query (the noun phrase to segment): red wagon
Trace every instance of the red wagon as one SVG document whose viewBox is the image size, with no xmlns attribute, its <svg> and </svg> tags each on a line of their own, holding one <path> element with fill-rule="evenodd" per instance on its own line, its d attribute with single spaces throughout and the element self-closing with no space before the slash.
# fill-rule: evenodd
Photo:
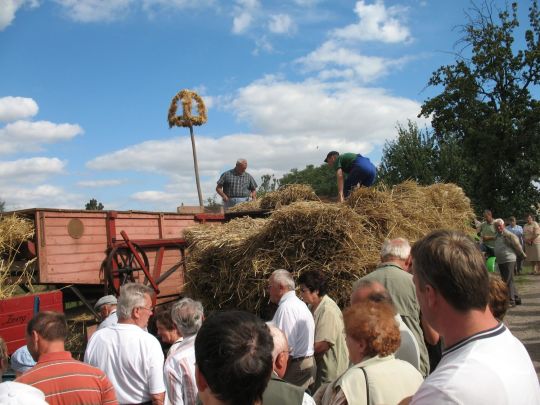
<svg viewBox="0 0 540 405">
<path fill-rule="evenodd" d="M 220 223 L 224 221 L 224 214 L 195 213 L 191 214 L 135 211 L 99 211 L 46 209 L 37 208 L 13 212 L 34 221 L 35 235 L 33 240 L 24 248 L 26 259 L 37 257 L 33 275 L 33 283 L 65 287 L 91 308 L 90 302 L 105 294 L 118 294 L 119 286 L 128 281 L 145 283 L 154 289 L 158 301 L 162 302 L 178 298 L 182 292 L 184 279 L 186 246 L 183 230 L 198 223 Z"/>
</svg>

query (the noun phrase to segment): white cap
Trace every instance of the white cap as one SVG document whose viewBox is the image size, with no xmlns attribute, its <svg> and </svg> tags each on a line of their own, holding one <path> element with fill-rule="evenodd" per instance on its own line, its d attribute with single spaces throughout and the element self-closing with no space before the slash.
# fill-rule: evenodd
<svg viewBox="0 0 540 405">
<path fill-rule="evenodd" d="M 36 365 L 36 361 L 32 357 L 28 350 L 27 344 L 16 350 L 11 356 L 10 363 L 11 363 L 11 367 L 14 371 L 18 372 L 23 373 L 29 370 Z"/>
<path fill-rule="evenodd" d="M 47 405 L 44 393 L 40 390 L 32 386 L 12 381 L 0 383 L 0 404 L 3 405 Z"/>
<path fill-rule="evenodd" d="M 101 297 L 96 303 L 93 308 L 97 311 L 100 307 L 106 304 L 110 304 L 115 305 L 117 304 L 117 298 L 113 295 L 108 295 Z"/>
</svg>

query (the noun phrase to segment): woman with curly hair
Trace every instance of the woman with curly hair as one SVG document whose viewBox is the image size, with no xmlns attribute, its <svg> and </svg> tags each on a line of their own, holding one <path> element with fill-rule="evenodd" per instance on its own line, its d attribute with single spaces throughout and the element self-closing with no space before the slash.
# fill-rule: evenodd
<svg viewBox="0 0 540 405">
<path fill-rule="evenodd" d="M 500 321 L 502 321 L 510 305 L 508 294 L 508 286 L 501 277 L 496 275 L 490 274 L 489 277 L 489 307 L 494 317 Z"/>
<path fill-rule="evenodd" d="M 415 393 L 423 381 L 422 375 L 410 364 L 404 361 L 396 359 L 393 355 L 400 345 L 400 334 L 398 326 L 394 318 L 394 311 L 391 305 L 385 302 L 364 302 L 345 309 L 343 313 L 346 333 L 346 341 L 352 366 L 334 382 L 322 387 L 315 395 L 318 404 L 327 405 L 348 405 L 396 404 Z"/>
</svg>

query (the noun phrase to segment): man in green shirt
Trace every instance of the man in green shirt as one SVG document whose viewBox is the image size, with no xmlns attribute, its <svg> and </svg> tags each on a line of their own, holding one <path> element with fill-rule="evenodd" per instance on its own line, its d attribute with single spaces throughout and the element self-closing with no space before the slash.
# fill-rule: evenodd
<svg viewBox="0 0 540 405">
<path fill-rule="evenodd" d="M 339 201 L 343 202 L 346 197 L 348 197 L 353 188 L 358 185 L 369 187 L 374 183 L 376 175 L 376 168 L 369 159 L 359 154 L 349 153 L 340 154 L 338 151 L 332 151 L 327 154 L 325 162 L 336 171 Z M 346 179 L 343 173 L 347 174 Z"/>
<path fill-rule="evenodd" d="M 481 223 L 477 229 L 482 242 L 481 245 L 481 250 L 486 253 L 488 257 L 495 256 L 494 249 L 495 241 L 497 233 L 493 221 L 494 221 L 493 216 L 491 210 L 486 209 L 484 212 L 484 217 L 485 221 Z"/>
</svg>

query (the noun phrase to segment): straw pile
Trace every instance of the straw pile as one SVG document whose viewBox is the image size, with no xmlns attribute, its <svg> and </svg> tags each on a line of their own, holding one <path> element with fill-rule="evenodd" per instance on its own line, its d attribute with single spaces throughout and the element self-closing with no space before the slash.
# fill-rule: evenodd
<svg viewBox="0 0 540 405">
<path fill-rule="evenodd" d="M 291 184 L 280 187 L 280 189 L 276 191 L 266 193 L 260 200 L 260 209 L 273 209 L 290 204 L 294 202 L 303 201 L 319 201 L 319 199 L 311 186 L 302 184 Z"/>
<path fill-rule="evenodd" d="M 254 211 L 260 209 L 260 199 L 256 199 L 258 200 L 253 200 L 240 203 L 226 210 L 229 212 Z"/>
<path fill-rule="evenodd" d="M 453 184 L 438 184 L 422 187 L 411 181 L 407 181 L 390 188 L 384 185 L 372 188 L 358 188 L 352 192 L 346 203 L 358 213 L 365 216 L 367 220 L 366 226 L 375 234 L 381 242 L 389 238 L 404 237 L 413 242 L 435 229 L 452 229 L 470 233 L 471 229 L 471 223 L 474 218 L 474 213 L 470 205 L 470 201 L 461 188 Z"/>
<path fill-rule="evenodd" d="M 267 219 L 237 218 L 221 226 L 198 226 L 186 231 L 185 236 L 190 246 L 186 288 L 189 295 L 202 300 L 207 309 L 228 308 L 238 308 L 261 313 L 265 311 L 266 295 L 266 282 L 272 271 L 278 268 L 285 268 L 297 274 L 307 270 L 320 269 L 331 275 L 330 289 L 339 293 L 332 296 L 343 303 L 348 299 L 347 286 L 355 279 L 364 275 L 375 261 L 379 251 L 376 241 L 364 228 L 362 218 L 348 207 L 316 202 L 297 202 L 276 211 Z"/>
<path fill-rule="evenodd" d="M 266 289 L 267 280 L 273 270 L 284 267 L 296 277 L 304 271 L 316 269 L 324 272 L 329 278 L 329 295 L 342 306 L 347 303 L 353 282 L 375 268 L 379 260 L 379 250 L 385 238 L 404 237 L 413 242 L 430 231 L 441 228 L 454 229 L 470 232 L 470 223 L 473 213 L 468 199 L 459 187 L 449 184 L 421 187 L 412 182 L 406 182 L 392 188 L 384 186 L 356 189 L 344 204 L 329 204 L 316 201 L 295 202 L 274 210 L 267 219 L 238 218 L 220 226 L 201 225 L 187 230 L 185 236 L 190 246 L 187 264 L 186 294 L 203 301 L 207 310 L 233 308 L 242 309 L 265 314 L 268 300 Z M 288 197 L 273 197 L 274 201 L 286 201 Z"/>
<path fill-rule="evenodd" d="M 30 272 L 31 266 L 34 260 L 25 262 L 23 266 L 19 268 L 15 275 L 13 270 L 16 257 L 22 244 L 32 238 L 34 234 L 34 228 L 32 222 L 14 215 L 0 217 L 0 299 L 13 296 L 17 290 L 20 283 L 31 281 Z"/>
<path fill-rule="evenodd" d="M 295 202 L 304 201 L 320 201 L 311 186 L 302 184 L 289 184 L 280 187 L 277 191 L 268 192 L 259 199 L 238 204 L 228 210 L 229 212 L 252 211 L 262 209 L 277 209 Z"/>
</svg>

